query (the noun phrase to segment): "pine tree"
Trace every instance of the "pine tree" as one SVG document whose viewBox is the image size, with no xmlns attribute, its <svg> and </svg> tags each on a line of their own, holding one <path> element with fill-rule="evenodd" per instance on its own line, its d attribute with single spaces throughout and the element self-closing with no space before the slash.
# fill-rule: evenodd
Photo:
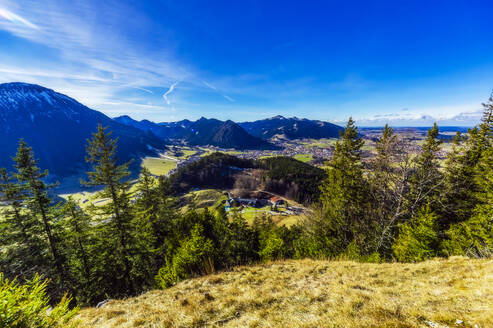
<svg viewBox="0 0 493 328">
<path fill-rule="evenodd" d="M 357 245 L 367 251 L 366 239 L 365 234 L 369 228 L 366 213 L 368 209 L 368 187 L 363 175 L 363 165 L 361 159 L 361 149 L 364 143 L 358 132 L 355 122 L 350 118 L 342 135 L 336 144 L 332 160 L 330 161 L 326 179 L 321 186 L 320 209 L 307 226 L 309 233 L 316 240 L 322 254 L 329 256 L 340 254 L 352 241 L 356 240 Z"/>
<path fill-rule="evenodd" d="M 392 253 L 391 246 L 397 230 L 397 224 L 404 219 L 406 212 L 404 204 L 406 194 L 409 187 L 409 175 L 412 169 L 412 161 L 407 142 L 396 135 L 393 129 L 386 125 L 382 131 L 382 136 L 376 142 L 376 149 L 377 153 L 374 159 L 371 160 L 368 175 L 372 208 L 371 212 L 375 223 L 375 228 L 372 232 L 374 240 L 372 243 L 373 250 L 385 257 L 390 257 Z"/>
<path fill-rule="evenodd" d="M 77 300 L 81 303 L 87 303 L 91 301 L 92 294 L 95 287 L 93 284 L 93 273 L 91 257 L 92 245 L 94 241 L 91 235 L 91 221 L 90 216 L 81 209 L 73 198 L 69 196 L 66 202 L 59 208 L 60 214 L 63 219 L 60 223 L 63 227 L 64 233 L 65 253 L 68 260 L 70 272 L 75 284 L 75 288 L 77 292 Z"/>
<path fill-rule="evenodd" d="M 446 234 L 448 238 L 442 242 L 442 250 L 445 255 L 464 255 L 480 257 L 489 257 L 493 255 L 493 101 L 490 96 L 489 103 L 484 104 L 484 111 L 483 118 L 479 126 L 471 130 L 470 137 L 468 141 L 468 149 L 463 157 L 468 159 L 468 164 L 466 168 L 471 176 L 470 178 L 474 187 L 467 190 L 470 194 L 469 197 L 472 201 L 468 203 L 469 207 L 470 218 L 451 225 Z M 458 201 L 464 201 L 460 198 Z M 474 206 L 472 210 L 470 208 Z"/>
<path fill-rule="evenodd" d="M 176 205 L 176 200 L 173 196 L 171 190 L 171 185 L 168 178 L 164 176 L 158 176 L 158 183 L 156 193 L 158 208 L 157 220 L 154 225 L 154 233 L 155 243 L 158 247 L 157 252 L 158 252 L 157 263 L 161 266 L 165 264 L 165 260 L 170 241 L 170 236 L 172 235 L 174 227 L 173 226 L 178 216 Z"/>
<path fill-rule="evenodd" d="M 136 198 L 133 208 L 135 214 L 136 228 L 140 230 L 142 234 L 141 238 L 146 239 L 150 247 L 154 252 L 162 248 L 162 244 L 158 243 L 157 237 L 160 233 L 161 226 L 159 220 L 159 199 L 156 179 L 153 177 L 148 169 L 142 167 L 140 176 L 136 186 L 135 198 Z"/>
<path fill-rule="evenodd" d="M 165 249 L 164 238 L 169 227 L 170 223 L 166 222 L 167 216 L 161 216 L 161 207 L 159 195 L 158 182 L 151 174 L 148 169 L 142 167 L 140 176 L 136 185 L 135 198 L 135 202 L 133 206 L 134 226 L 133 234 L 137 244 L 135 255 L 134 264 L 140 280 L 151 282 L 153 277 L 157 271 L 165 262 Z"/>
<path fill-rule="evenodd" d="M 440 170 L 438 154 L 440 150 L 441 141 L 438 139 L 439 131 L 437 124 L 435 122 L 433 127 L 429 129 L 420 153 L 416 158 L 415 164 L 416 168 L 411 177 L 410 191 L 408 195 L 408 212 L 411 217 L 416 215 L 417 211 L 428 203 L 433 209 L 437 208 L 444 182 L 443 176 Z"/>
<path fill-rule="evenodd" d="M 27 191 L 23 185 L 18 183 L 3 167 L 0 171 L 0 204 L 4 204 L 0 208 L 0 212 L 4 219 L 0 224 L 0 232 L 2 236 L 0 243 L 6 249 L 2 260 L 4 269 L 0 270 L 13 276 L 21 275 L 26 276 L 27 272 L 36 270 L 40 271 L 40 267 L 44 262 L 42 251 L 44 248 L 43 242 L 33 230 L 36 226 L 36 218 L 28 214 L 23 206 L 27 196 Z"/>
<path fill-rule="evenodd" d="M 117 149 L 117 139 L 111 139 L 111 132 L 106 132 L 106 128 L 99 125 L 91 140 L 88 140 L 86 161 L 93 165 L 93 170 L 88 172 L 88 181 L 80 181 L 87 186 L 101 186 L 105 188 L 97 194 L 99 198 L 109 199 L 109 203 L 99 206 L 93 206 L 91 209 L 93 216 L 101 218 L 98 226 L 100 243 L 99 253 L 101 258 L 98 269 L 108 282 L 115 293 L 133 294 L 135 290 L 131 275 L 133 249 L 135 245 L 132 235 L 132 218 L 130 206 L 130 197 L 128 191 L 129 185 L 126 179 L 129 175 L 128 167 L 129 163 L 118 165 L 116 153 Z"/>
<path fill-rule="evenodd" d="M 471 141 L 467 142 L 465 137 L 458 131 L 452 142 L 452 150 L 448 153 L 444 171 L 445 181 L 443 194 L 441 213 L 440 225 L 446 230 L 450 224 L 461 222 L 470 218 L 477 202 L 476 194 L 478 190 L 478 186 L 475 179 L 475 169 L 477 162 L 476 155 L 472 156 L 471 147 Z"/>
<path fill-rule="evenodd" d="M 33 223 L 44 235 L 47 239 L 51 256 L 59 278 L 63 283 L 67 278 L 64 266 L 64 259 L 62 254 L 59 249 L 59 242 L 53 228 L 53 217 L 50 211 L 50 205 L 52 201 L 48 195 L 48 191 L 52 186 L 47 185 L 43 180 L 48 174 L 48 170 L 42 171 L 37 167 L 38 160 L 35 159 L 32 149 L 21 139 L 19 145 L 16 155 L 14 158 L 16 171 L 14 175 L 17 180 L 24 185 L 27 191 L 26 200 L 27 205 L 30 211 L 30 215 L 37 219 Z"/>
</svg>

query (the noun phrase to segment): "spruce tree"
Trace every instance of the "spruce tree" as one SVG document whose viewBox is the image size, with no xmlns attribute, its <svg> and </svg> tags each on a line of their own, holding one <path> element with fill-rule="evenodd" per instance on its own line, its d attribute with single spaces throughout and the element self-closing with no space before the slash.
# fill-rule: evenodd
<svg viewBox="0 0 493 328">
<path fill-rule="evenodd" d="M 42 252 L 44 248 L 43 242 L 40 238 L 38 233 L 34 233 L 37 222 L 35 216 L 31 216 L 24 208 L 24 203 L 27 196 L 27 191 L 23 185 L 18 183 L 11 174 L 8 173 L 6 169 L 0 168 L 0 205 L 0 214 L 4 219 L 0 223 L 0 232 L 2 236 L 0 243 L 6 249 L 1 259 L 2 271 L 12 276 L 23 275 L 25 277 L 27 272 L 34 271 L 35 269 L 40 270 L 40 266 L 45 262 Z"/>
<path fill-rule="evenodd" d="M 60 215 L 64 219 L 59 223 L 63 226 L 64 234 L 63 238 L 65 246 L 65 252 L 69 266 L 70 271 L 73 278 L 77 294 L 77 302 L 86 303 L 90 302 L 92 295 L 94 286 L 93 281 L 92 258 L 95 257 L 91 253 L 93 241 L 90 216 L 82 210 L 73 198 L 70 195 L 67 200 L 59 209 Z"/>
<path fill-rule="evenodd" d="M 387 258 L 391 256 L 392 252 L 391 246 L 397 230 L 397 224 L 404 219 L 406 212 L 404 204 L 406 194 L 409 187 L 409 174 L 412 169 L 412 162 L 408 144 L 407 142 L 394 133 L 393 129 L 386 125 L 382 131 L 382 135 L 376 142 L 376 148 L 377 154 L 370 162 L 370 169 L 368 172 L 368 178 L 370 186 L 370 195 L 372 207 L 371 213 L 375 224 L 375 228 L 371 233 L 373 239 L 372 246 L 374 251 Z"/>
<path fill-rule="evenodd" d="M 480 257 L 491 257 L 493 254 L 493 102 L 491 96 L 488 103 L 484 105 L 484 112 L 482 120 L 479 126 L 471 130 L 467 155 L 470 160 L 470 165 L 466 168 L 473 173 L 474 187 L 469 190 L 470 198 L 475 201 L 468 205 L 474 209 L 470 210 L 471 216 L 465 220 L 451 225 L 446 234 L 448 238 L 442 242 L 442 250 L 445 255 L 464 255 Z"/>
<path fill-rule="evenodd" d="M 314 238 L 320 241 L 318 246 L 324 249 L 322 253 L 329 256 L 339 254 L 354 240 L 358 246 L 367 251 L 366 239 L 365 234 L 369 228 L 366 213 L 368 209 L 368 187 L 363 175 L 363 166 L 361 158 L 361 149 L 364 143 L 358 132 L 355 122 L 350 118 L 340 139 L 336 143 L 335 149 L 332 160 L 330 161 L 326 179 L 321 186 L 321 210 L 313 217 L 311 229 L 316 230 Z"/>
<path fill-rule="evenodd" d="M 427 136 L 415 161 L 415 170 L 410 179 L 410 191 L 408 195 L 408 212 L 410 217 L 415 216 L 422 207 L 429 204 L 433 210 L 437 209 L 444 183 L 443 175 L 440 171 L 439 154 L 441 142 L 438 138 L 439 132 L 438 126 L 435 122 L 433 127 L 428 130 Z"/>
<path fill-rule="evenodd" d="M 452 150 L 448 153 L 444 171 L 445 180 L 442 203 L 440 224 L 446 230 L 449 225 L 467 220 L 472 214 L 474 208 L 477 202 L 476 194 L 478 190 L 478 186 L 475 179 L 475 175 L 477 160 L 471 151 L 471 140 L 467 141 L 465 137 L 458 131 L 452 142 Z"/>
<path fill-rule="evenodd" d="M 133 206 L 134 226 L 133 234 L 137 244 L 135 254 L 134 265 L 137 269 L 138 275 L 140 280 L 150 282 L 157 271 L 165 262 L 165 252 L 164 237 L 166 234 L 166 229 L 169 229 L 169 223 L 165 221 L 168 218 L 160 216 L 160 201 L 158 191 L 158 182 L 156 178 L 152 176 L 148 169 L 142 167 L 140 176 L 135 189 L 135 202 Z"/>
<path fill-rule="evenodd" d="M 104 187 L 97 196 L 102 199 L 108 199 L 108 203 L 98 206 L 92 206 L 91 211 L 94 216 L 100 218 L 97 228 L 100 242 L 99 254 L 101 258 L 97 269 L 107 282 L 114 293 L 133 294 L 135 290 L 131 276 L 134 245 L 134 241 L 132 237 L 132 218 L 130 205 L 129 186 L 127 179 L 130 173 L 128 169 L 129 162 L 118 166 L 116 153 L 117 149 L 117 139 L 111 139 L 111 132 L 106 132 L 107 128 L 98 125 L 97 132 L 93 133 L 92 139 L 88 140 L 86 161 L 92 165 L 93 170 L 88 172 L 88 179 L 80 182 L 86 185 Z"/>
<path fill-rule="evenodd" d="M 23 184 L 27 191 L 26 198 L 27 206 L 33 219 L 33 230 L 37 230 L 43 233 L 48 243 L 50 255 L 61 283 L 67 279 L 64 264 L 64 259 L 59 247 L 59 241 L 53 227 L 53 216 L 50 212 L 50 205 L 52 201 L 48 195 L 48 190 L 53 186 L 46 184 L 43 180 L 48 174 L 48 170 L 42 171 L 37 166 L 38 160 L 35 159 L 32 149 L 21 138 L 16 155 L 14 158 L 16 171 L 14 175 L 17 181 Z"/>
</svg>

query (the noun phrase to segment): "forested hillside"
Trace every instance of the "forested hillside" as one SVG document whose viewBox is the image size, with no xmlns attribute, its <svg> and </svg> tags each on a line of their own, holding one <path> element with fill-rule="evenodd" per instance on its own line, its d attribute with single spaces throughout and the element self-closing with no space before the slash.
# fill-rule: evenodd
<svg viewBox="0 0 493 328">
<path fill-rule="evenodd" d="M 308 205 L 319 198 L 320 192 L 319 188 L 326 175 L 324 170 L 288 157 L 272 157 L 258 160 L 242 159 L 223 153 L 213 153 L 185 166 L 181 167 L 169 177 L 172 192 L 176 195 L 197 188 L 231 189 L 244 183 L 248 184 L 248 190 L 263 190 L 279 194 L 296 201 Z M 247 177 L 242 171 L 256 169 L 255 176 Z"/>
<path fill-rule="evenodd" d="M 240 170 L 256 167 L 255 161 L 247 159 L 241 159 L 231 155 L 220 153 L 214 153 L 195 162 L 189 164 L 180 168 L 173 174 L 169 178 L 172 192 L 176 194 L 196 188 L 210 188 L 227 189 L 233 186 L 235 179 L 235 175 Z"/>
</svg>

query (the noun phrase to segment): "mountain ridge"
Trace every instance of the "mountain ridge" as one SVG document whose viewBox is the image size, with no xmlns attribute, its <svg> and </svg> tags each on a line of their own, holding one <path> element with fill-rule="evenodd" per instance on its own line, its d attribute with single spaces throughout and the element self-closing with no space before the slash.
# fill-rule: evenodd
<svg viewBox="0 0 493 328">
<path fill-rule="evenodd" d="M 338 138 L 343 128 L 337 125 L 324 121 L 293 117 L 287 118 L 281 115 L 277 115 L 273 117 L 251 122 L 243 122 L 237 123 L 231 120 L 222 121 L 212 118 L 208 119 L 203 117 L 194 122 L 189 120 L 185 120 L 174 122 L 165 122 L 157 123 L 147 120 L 137 121 L 126 115 L 113 118 L 118 122 L 139 128 L 144 131 L 148 130 L 165 139 L 183 139 L 191 145 L 211 145 L 220 147 L 244 149 L 249 148 L 272 147 L 262 142 L 258 141 L 254 142 L 252 137 L 262 139 L 266 142 L 277 135 L 283 135 L 289 139 L 298 139 L 311 138 L 315 139 L 328 138 Z M 215 138 L 211 136 L 212 131 L 225 134 L 225 130 L 230 130 L 229 134 L 234 133 L 240 135 L 248 141 L 246 143 L 236 142 L 228 143 L 219 136 Z M 200 136 L 205 136 L 203 141 L 197 134 L 197 127 L 204 127 L 207 126 L 207 130 L 199 131 Z M 240 127 L 246 134 L 239 130 Z"/>
<path fill-rule="evenodd" d="M 17 82 L 0 84 L 0 146 L 4 155 L 0 157 L 0 167 L 12 168 L 13 162 L 10 158 L 15 155 L 19 139 L 23 138 L 34 151 L 35 157 L 39 159 L 39 166 L 47 169 L 54 175 L 66 176 L 87 168 L 85 161 L 85 146 L 87 141 L 96 130 L 98 123 L 108 127 L 112 134 L 113 138 L 118 137 L 118 150 L 117 155 L 121 162 L 130 160 L 138 156 L 156 154 L 156 150 L 165 148 L 164 142 L 153 134 L 117 122 L 100 112 L 89 108 L 70 97 L 39 85 Z"/>
<path fill-rule="evenodd" d="M 192 146 L 204 146 L 209 145 L 224 148 L 247 149 L 274 149 L 275 146 L 264 140 L 250 135 L 240 126 L 231 120 L 222 121 L 217 119 L 212 118 L 208 119 L 203 117 L 196 121 L 185 120 L 174 122 L 165 122 L 157 123 L 146 120 L 137 121 L 126 115 L 113 118 L 120 123 L 138 128 L 144 131 L 149 131 L 166 140 L 175 139 L 182 139 Z"/>
<path fill-rule="evenodd" d="M 215 119 L 208 119 L 203 117 L 191 125 L 188 134 L 185 135 L 185 140 L 191 145 L 211 145 L 223 148 L 248 149 L 275 149 L 276 147 L 268 142 L 250 135 L 241 127 L 236 123 L 230 120 L 222 121 Z"/>
<path fill-rule="evenodd" d="M 265 139 L 269 139 L 277 135 L 283 135 L 289 139 L 296 139 L 311 138 L 315 139 L 328 138 L 338 138 L 343 128 L 337 125 L 328 122 L 317 120 L 310 120 L 305 118 L 301 119 L 296 117 L 289 118 L 279 115 L 270 118 L 249 122 L 243 122 L 237 123 L 249 133 L 254 136 Z"/>
</svg>

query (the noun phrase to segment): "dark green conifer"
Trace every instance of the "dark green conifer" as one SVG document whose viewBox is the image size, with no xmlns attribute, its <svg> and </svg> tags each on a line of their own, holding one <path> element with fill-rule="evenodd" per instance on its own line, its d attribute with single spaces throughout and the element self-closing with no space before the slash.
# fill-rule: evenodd
<svg viewBox="0 0 493 328">
<path fill-rule="evenodd" d="M 90 186 L 99 186 L 105 188 L 98 193 L 98 198 L 110 200 L 103 205 L 93 206 L 91 210 L 93 216 L 100 218 L 97 229 L 101 244 L 99 252 L 102 259 L 99 264 L 98 270 L 104 272 L 105 277 L 116 291 L 126 294 L 133 294 L 135 288 L 131 276 L 133 255 L 135 245 L 132 234 L 132 218 L 130 205 L 129 184 L 127 179 L 130 174 L 127 163 L 121 165 L 117 164 L 117 139 L 111 139 L 111 132 L 106 132 L 106 128 L 99 125 L 91 140 L 89 140 L 86 147 L 87 155 L 85 160 L 93 166 L 93 170 L 88 172 L 88 180 L 81 183 Z"/>
<path fill-rule="evenodd" d="M 410 189 L 408 197 L 408 212 L 410 217 L 415 216 L 422 207 L 429 204 L 433 210 L 437 209 L 444 183 L 443 175 L 440 171 L 439 154 L 441 141 L 438 137 L 439 131 L 437 124 L 435 122 L 433 127 L 428 130 L 427 136 L 415 161 L 415 172 L 412 174 L 410 182 Z"/>
<path fill-rule="evenodd" d="M 13 176 L 8 173 L 6 169 L 0 168 L 0 214 L 4 218 L 0 223 L 0 233 L 2 237 L 0 243 L 5 250 L 4 256 L 1 258 L 0 262 L 3 269 L 0 270 L 12 276 L 23 275 L 30 271 L 39 270 L 44 261 L 43 250 L 45 246 L 38 233 L 34 233 L 37 225 L 35 216 L 29 215 L 28 211 L 24 208 L 24 203 L 27 197 L 27 191 L 24 186 L 16 181 Z"/>
<path fill-rule="evenodd" d="M 37 166 L 38 160 L 35 159 L 32 149 L 21 138 L 16 155 L 14 158 L 16 171 L 14 175 L 17 181 L 22 184 L 27 192 L 25 200 L 33 220 L 33 228 L 32 233 L 36 234 L 37 231 L 41 232 L 47 240 L 50 254 L 61 283 L 67 279 L 64 264 L 64 259 L 59 247 L 60 243 L 53 227 L 53 216 L 50 212 L 50 205 L 52 201 L 48 194 L 48 189 L 54 186 L 48 185 L 42 180 L 48 175 L 48 170 L 42 171 Z"/>
<path fill-rule="evenodd" d="M 368 212 L 368 186 L 363 176 L 363 164 L 361 158 L 361 151 L 364 141 L 359 135 L 355 122 L 350 118 L 343 133 L 336 144 L 332 160 L 330 161 L 326 179 L 321 186 L 320 210 L 315 212 L 311 225 L 312 234 L 319 242 L 314 242 L 322 255 L 329 256 L 340 254 L 354 239 L 358 247 L 367 248 L 364 231 L 369 229 L 366 213 Z"/>
</svg>

